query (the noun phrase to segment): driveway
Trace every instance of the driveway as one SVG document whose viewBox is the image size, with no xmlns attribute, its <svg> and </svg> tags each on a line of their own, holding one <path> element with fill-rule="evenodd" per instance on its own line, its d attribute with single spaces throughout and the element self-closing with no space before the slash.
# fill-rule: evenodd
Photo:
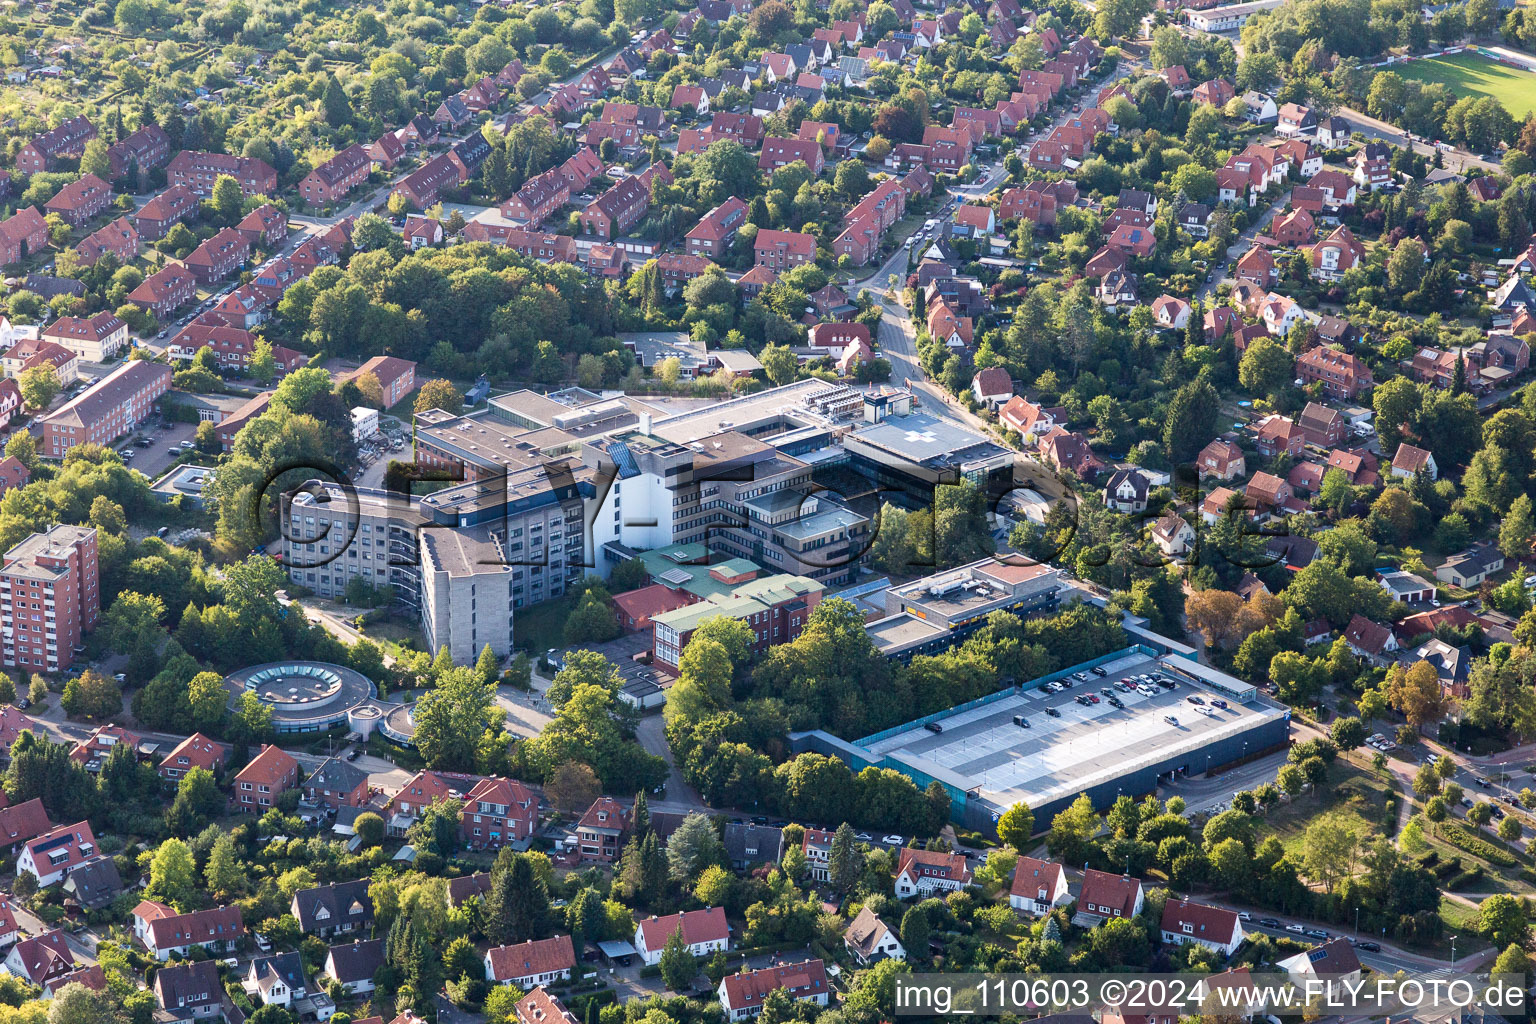
<svg viewBox="0 0 1536 1024">
<path fill-rule="evenodd" d="M 1230 263 L 1242 257 L 1253 244 L 1254 240 L 1268 225 L 1290 200 L 1291 192 L 1289 189 L 1264 210 L 1257 219 L 1238 235 L 1237 240 L 1227 248 L 1225 258 L 1219 267 L 1215 268 L 1210 280 L 1197 291 L 1196 298 L 1202 301 L 1206 300 L 1224 282 L 1231 282 L 1235 280 L 1228 269 Z"/>
</svg>

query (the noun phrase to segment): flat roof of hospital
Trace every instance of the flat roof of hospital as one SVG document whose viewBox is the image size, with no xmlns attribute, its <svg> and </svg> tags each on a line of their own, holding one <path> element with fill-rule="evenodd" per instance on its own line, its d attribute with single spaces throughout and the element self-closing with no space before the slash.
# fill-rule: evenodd
<svg viewBox="0 0 1536 1024">
<path fill-rule="evenodd" d="M 1096 691 L 1118 679 L 1156 668 L 1146 656 L 1134 653 L 1106 666 L 1108 676 L 1054 695 L 1035 689 L 939 719 L 944 732 L 936 734 L 919 724 L 875 742 L 858 744 L 877 756 L 886 756 L 967 790 L 977 790 L 981 797 L 1003 808 L 1021 800 L 1038 808 L 1134 770 L 1139 762 L 1156 763 L 1189 751 L 1198 765 L 1198 751 L 1218 739 L 1246 732 L 1266 720 L 1283 717 L 1283 710 L 1262 698 L 1248 705 L 1232 701 L 1212 718 L 1198 713 L 1184 698 L 1192 694 L 1227 697 L 1183 679 L 1174 691 L 1160 689 L 1155 697 L 1116 693 L 1126 707 L 1118 709 L 1105 702 L 1085 707 L 1074 702 L 1077 694 Z M 1032 727 L 1021 728 L 1012 721 L 1019 714 L 1026 715 Z M 1048 705 L 1059 709 L 1059 719 L 1043 712 Z M 1171 713 L 1179 724 L 1164 721 Z"/>
<path fill-rule="evenodd" d="M 973 452 L 969 457 L 975 458 L 974 449 L 990 448 L 1002 453 L 1005 449 L 984 437 L 947 421 L 922 413 L 914 413 L 906 416 L 888 418 L 878 423 L 855 430 L 852 436 L 863 442 L 890 452 L 917 464 L 939 461 L 951 461 L 959 452 Z"/>
</svg>

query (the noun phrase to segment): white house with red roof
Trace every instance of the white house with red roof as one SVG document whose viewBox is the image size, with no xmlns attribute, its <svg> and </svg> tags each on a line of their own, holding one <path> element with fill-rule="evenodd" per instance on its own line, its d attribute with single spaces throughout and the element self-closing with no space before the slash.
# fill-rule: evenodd
<svg viewBox="0 0 1536 1024">
<path fill-rule="evenodd" d="M 823 883 L 829 882 L 829 859 L 831 846 L 835 833 L 829 830 L 806 828 L 801 848 L 805 856 L 807 872 L 813 880 Z"/>
<path fill-rule="evenodd" d="M 74 956 L 68 945 L 65 933 L 62 929 L 55 929 L 38 936 L 22 939 L 14 944 L 3 962 L 6 971 L 34 985 L 50 989 L 53 984 L 74 969 Z"/>
<path fill-rule="evenodd" d="M 0 893 L 0 946 L 7 946 L 17 941 L 22 934 L 16 920 L 13 905 L 13 899 L 8 893 Z"/>
<path fill-rule="evenodd" d="M 18 858 L 16 871 L 18 875 L 24 872 L 34 876 L 39 887 L 45 887 L 61 881 L 73 869 L 99 855 L 99 849 L 88 821 L 82 821 L 75 824 L 52 829 L 25 843 Z"/>
<path fill-rule="evenodd" d="M 173 955 L 185 956 L 193 946 L 202 946 L 213 951 L 223 951 L 233 946 L 245 933 L 239 906 L 218 907 L 180 914 L 167 905 L 144 899 L 133 911 L 134 935 L 157 960 L 166 961 Z"/>
<path fill-rule="evenodd" d="M 1245 939 L 1238 913 L 1225 909 L 1171 898 L 1166 902 L 1160 928 L 1162 940 L 1165 944 L 1178 944 L 1195 943 L 1229 957 Z"/>
<path fill-rule="evenodd" d="M 965 857 L 957 854 L 903 847 L 900 852 L 895 872 L 894 890 L 897 898 L 907 898 L 918 895 L 929 895 L 935 892 L 957 891 L 972 883 L 972 873 Z"/>
<path fill-rule="evenodd" d="M 1013 908 L 1038 918 L 1071 900 L 1070 892 L 1061 864 L 1030 857 L 1020 856 L 1017 861 L 1010 891 L 1009 902 Z"/>
<path fill-rule="evenodd" d="M 717 951 L 728 951 L 731 947 L 730 929 L 723 908 L 711 907 L 659 917 L 653 916 L 640 922 L 635 933 L 634 946 L 645 964 L 654 965 L 660 962 L 662 952 L 667 942 L 674 933 L 681 931 L 685 947 L 694 957 L 703 957 Z"/>
<path fill-rule="evenodd" d="M 1013 396 L 1013 382 L 1007 371 L 1000 367 L 988 367 L 977 373 L 973 379 L 972 390 L 979 404 L 992 409 L 1010 400 Z"/>
<path fill-rule="evenodd" d="M 1144 901 L 1144 890 L 1139 879 L 1096 870 L 1087 869 L 1073 920 L 1082 927 L 1093 927 L 1115 917 L 1133 917 L 1141 911 Z"/>
<path fill-rule="evenodd" d="M 494 984 L 512 984 L 525 991 L 538 986 L 569 979 L 576 962 L 572 940 L 569 935 L 558 935 L 551 938 L 495 947 L 488 950 L 484 958 L 486 980 Z"/>
<path fill-rule="evenodd" d="M 736 1021 L 758 1016 L 769 993 L 782 988 L 793 1001 L 811 1003 L 820 1007 L 828 1006 L 830 989 L 824 962 L 819 959 L 809 959 L 802 962 L 746 971 L 723 978 L 717 992 L 728 1021 Z"/>
</svg>

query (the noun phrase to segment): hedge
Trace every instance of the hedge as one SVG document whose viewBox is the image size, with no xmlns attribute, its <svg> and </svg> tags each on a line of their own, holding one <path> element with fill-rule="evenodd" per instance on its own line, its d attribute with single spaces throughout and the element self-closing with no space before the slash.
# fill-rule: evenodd
<svg viewBox="0 0 1536 1024">
<path fill-rule="evenodd" d="M 1463 851 L 1503 867 L 1512 867 L 1516 865 L 1516 858 L 1504 850 L 1473 834 L 1458 824 L 1443 821 L 1437 828 L 1439 835 L 1445 840 Z"/>
</svg>

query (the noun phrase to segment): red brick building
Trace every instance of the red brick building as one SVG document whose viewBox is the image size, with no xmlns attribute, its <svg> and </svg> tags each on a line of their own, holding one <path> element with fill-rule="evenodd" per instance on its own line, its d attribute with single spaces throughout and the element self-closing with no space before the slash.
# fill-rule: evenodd
<svg viewBox="0 0 1536 1024">
<path fill-rule="evenodd" d="M 93 266 L 105 255 L 109 253 L 116 257 L 119 263 L 126 264 L 138 257 L 140 242 L 139 233 L 126 217 L 119 217 L 81 241 L 77 248 L 77 252 L 84 266 Z"/>
<path fill-rule="evenodd" d="M 85 634 L 96 625 L 99 615 L 99 591 L 96 530 L 86 527 L 58 524 L 45 533 L 34 534 L 6 552 L 0 565 L 0 626 L 4 626 L 3 659 L 6 668 L 57 672 L 69 668 Z"/>
<path fill-rule="evenodd" d="M 15 263 L 42 250 L 48 244 L 49 236 L 47 225 L 43 216 L 35 207 L 25 207 L 0 224 L 0 265 Z"/>
<path fill-rule="evenodd" d="M 229 753 L 228 748 L 197 731 L 175 747 L 159 766 L 158 773 L 166 781 L 177 781 L 193 768 L 201 768 L 215 773 L 226 761 Z"/>
<path fill-rule="evenodd" d="M 275 205 L 268 203 L 250 212 L 237 225 L 235 230 L 248 241 L 252 248 L 262 248 L 272 252 L 287 240 L 289 226 L 287 214 Z"/>
<path fill-rule="evenodd" d="M 641 221 L 648 212 L 653 178 L 660 176 L 669 184 L 673 178 L 663 165 L 654 164 L 643 173 L 621 180 L 580 213 L 581 230 L 606 241 L 619 237 Z"/>
<path fill-rule="evenodd" d="M 201 243 L 184 261 L 202 285 L 210 285 L 238 270 L 250 256 L 251 244 L 246 237 L 233 228 L 223 228 L 217 234 Z"/>
<path fill-rule="evenodd" d="M 211 348 L 221 368 L 233 372 L 245 372 L 254 351 L 255 337 L 250 332 L 238 327 L 216 322 L 204 317 L 199 317 L 176 334 L 169 343 L 167 353 L 171 358 L 191 360 L 203 347 Z"/>
<path fill-rule="evenodd" d="M 186 268 L 178 263 L 172 262 L 147 278 L 127 296 L 128 300 L 151 312 L 157 319 L 164 320 L 174 311 L 193 299 L 196 295 L 197 283 L 196 277 Z"/>
<path fill-rule="evenodd" d="M 81 115 L 64 122 L 58 126 L 32 139 L 18 151 L 15 162 L 17 169 L 28 175 L 53 170 L 60 159 L 81 157 L 86 144 L 98 136 L 97 130 L 87 117 Z"/>
<path fill-rule="evenodd" d="M 160 239 L 176 224 L 195 214 L 198 207 L 198 198 L 190 189 L 180 185 L 173 185 L 150 199 L 132 218 L 143 240 L 152 242 Z"/>
<path fill-rule="evenodd" d="M 704 215 L 686 237 L 687 250 L 690 254 L 717 259 L 729 250 L 747 215 L 749 206 L 738 197 L 731 197 Z"/>
<path fill-rule="evenodd" d="M 759 160 L 759 169 L 770 172 L 797 161 L 805 163 L 813 179 L 819 177 L 825 166 L 823 150 L 814 140 L 776 138 L 765 138 Z"/>
<path fill-rule="evenodd" d="M 401 195 L 417 210 L 424 210 L 436 203 L 445 189 L 457 187 L 461 182 L 458 168 L 447 155 L 438 155 L 409 175 L 394 188 L 393 193 Z"/>
<path fill-rule="evenodd" d="M 197 151 L 181 150 L 171 161 L 167 169 L 167 182 L 173 185 L 182 185 L 200 197 L 209 197 L 218 178 L 225 175 L 235 178 L 246 196 L 275 194 L 278 183 L 277 171 L 260 159 Z"/>
<path fill-rule="evenodd" d="M 1301 355 L 1296 361 L 1296 372 L 1306 383 L 1321 382 L 1324 391 L 1336 398 L 1353 399 L 1362 391 L 1374 386 L 1373 377 L 1368 367 L 1356 356 L 1327 346 L 1316 346 Z"/>
<path fill-rule="evenodd" d="M 110 175 L 115 180 L 122 178 L 135 171 L 143 173 L 162 166 L 170 157 L 170 139 L 167 133 L 157 125 L 150 123 L 109 147 L 107 153 L 110 166 Z"/>
<path fill-rule="evenodd" d="M 45 204 L 44 209 L 48 212 L 57 214 L 72 227 L 79 227 L 106 208 L 113 198 L 110 185 L 95 175 L 88 173 L 66 185 Z"/>
<path fill-rule="evenodd" d="M 134 429 L 151 415 L 154 403 L 170 389 L 172 374 L 168 365 L 147 360 L 131 360 L 123 364 L 65 405 L 43 418 L 39 453 L 50 459 L 62 459 L 72 447 L 85 443 L 106 444 Z"/>
<path fill-rule="evenodd" d="M 479 850 L 494 850 L 510 843 L 529 838 L 537 826 L 538 814 L 538 799 L 519 781 L 494 777 L 481 779 L 465 797 L 460 819 L 462 839 L 469 848 Z"/>
<path fill-rule="evenodd" d="M 535 228 L 544 223 L 570 200 L 570 183 L 559 168 L 552 168 L 542 174 L 529 179 L 515 194 L 502 203 L 500 211 L 504 218 L 523 223 L 528 227 Z"/>
<path fill-rule="evenodd" d="M 756 265 L 766 267 L 778 273 L 797 266 L 814 262 L 816 249 L 815 239 L 810 234 L 772 229 L 761 229 L 754 240 L 754 261 Z"/>
<path fill-rule="evenodd" d="M 299 192 L 305 202 L 317 205 L 333 204 L 353 189 L 367 180 L 372 164 L 368 153 L 362 145 L 354 143 L 311 171 L 299 184 Z"/>
<path fill-rule="evenodd" d="M 355 379 L 371 373 L 380 382 L 385 408 L 395 405 L 416 390 L 416 362 L 391 356 L 374 356 L 356 370 L 342 375 L 341 382 Z"/>
<path fill-rule="evenodd" d="M 264 745 L 261 751 L 235 777 L 234 808 L 244 813 L 263 813 L 272 806 L 281 795 L 298 784 L 299 765 L 293 757 L 274 745 Z"/>
</svg>

